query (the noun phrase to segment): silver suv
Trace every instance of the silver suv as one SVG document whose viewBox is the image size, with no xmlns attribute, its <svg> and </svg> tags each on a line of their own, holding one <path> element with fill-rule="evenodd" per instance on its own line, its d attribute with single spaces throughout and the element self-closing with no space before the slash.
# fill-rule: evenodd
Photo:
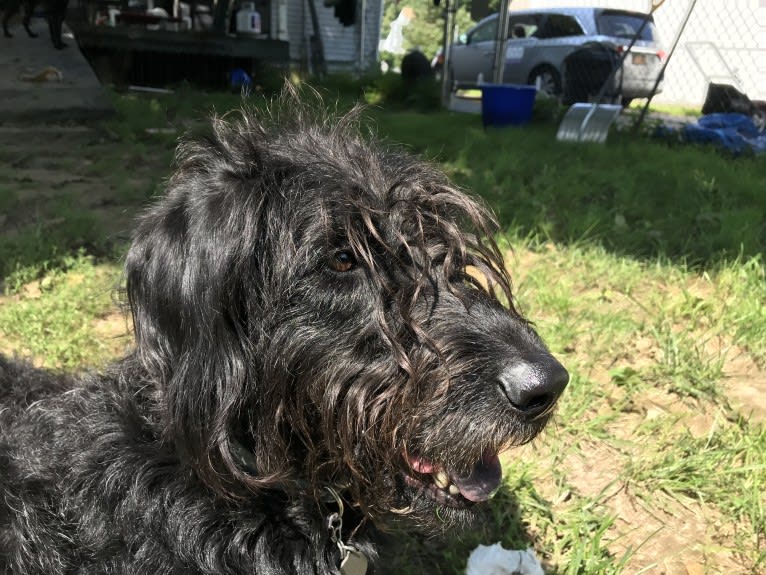
<svg viewBox="0 0 766 575">
<path fill-rule="evenodd" d="M 537 84 L 548 94 L 558 96 L 562 93 L 563 64 L 565 59 L 578 48 L 595 43 L 609 47 L 619 54 L 624 52 L 646 18 L 646 13 L 600 8 L 561 8 L 517 11 L 511 12 L 503 82 L 515 84 Z M 452 47 L 448 75 L 453 85 L 474 86 L 480 78 L 491 82 L 498 14 L 493 14 L 483 19 L 457 42 Z M 664 54 L 660 49 L 653 20 L 649 20 L 624 62 L 621 84 L 621 94 L 623 102 L 649 95 L 661 68 Z"/>
</svg>

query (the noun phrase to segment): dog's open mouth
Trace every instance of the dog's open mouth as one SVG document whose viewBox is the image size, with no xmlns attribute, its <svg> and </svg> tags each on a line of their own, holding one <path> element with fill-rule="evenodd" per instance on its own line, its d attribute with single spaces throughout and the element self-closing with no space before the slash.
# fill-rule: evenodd
<svg viewBox="0 0 766 575">
<path fill-rule="evenodd" d="M 421 457 L 411 455 L 407 457 L 410 467 L 418 476 L 404 474 L 404 479 L 409 487 L 442 505 L 459 508 L 489 500 L 498 490 L 502 481 L 502 468 L 497 454 L 485 454 L 480 460 L 475 463 L 471 471 L 464 475 L 452 473 L 440 465 Z"/>
</svg>

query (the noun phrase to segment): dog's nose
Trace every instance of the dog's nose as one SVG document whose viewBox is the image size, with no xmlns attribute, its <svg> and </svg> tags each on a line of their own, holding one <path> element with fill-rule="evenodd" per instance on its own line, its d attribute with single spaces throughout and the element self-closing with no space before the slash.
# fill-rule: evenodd
<svg viewBox="0 0 766 575">
<path fill-rule="evenodd" d="M 500 375 L 500 381 L 503 389 L 511 404 L 528 419 L 533 419 L 549 412 L 569 382 L 569 375 L 566 369 L 554 358 L 548 354 L 540 354 L 534 356 L 517 360 L 507 366 Z"/>
</svg>

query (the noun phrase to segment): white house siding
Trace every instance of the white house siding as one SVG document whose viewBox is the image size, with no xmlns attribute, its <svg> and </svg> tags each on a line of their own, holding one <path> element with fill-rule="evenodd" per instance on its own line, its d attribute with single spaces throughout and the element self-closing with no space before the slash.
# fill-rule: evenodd
<svg viewBox="0 0 766 575">
<path fill-rule="evenodd" d="M 350 26 L 343 26 L 335 16 L 333 7 L 325 7 L 322 0 L 310 0 L 315 2 L 326 62 L 330 70 L 342 70 L 357 71 L 362 63 L 366 68 L 376 65 L 378 44 L 382 19 L 382 0 L 357 0 L 356 23 Z M 288 23 L 291 61 L 305 63 L 309 55 L 309 39 L 313 34 L 313 30 L 308 0 L 288 0 Z M 363 58 L 360 31 L 363 20 L 365 26 Z"/>
<path fill-rule="evenodd" d="M 752 99 L 766 100 L 766 0 L 698 0 L 695 9 L 681 38 L 677 49 L 667 68 L 663 91 L 654 100 L 696 106 L 704 101 L 708 83 L 715 80 L 734 84 Z M 513 9 L 566 6 L 596 6 L 647 11 L 652 3 L 646 0 L 516 0 L 511 5 Z M 668 0 L 655 12 L 655 21 L 665 49 L 669 50 L 682 21 L 690 0 Z"/>
</svg>

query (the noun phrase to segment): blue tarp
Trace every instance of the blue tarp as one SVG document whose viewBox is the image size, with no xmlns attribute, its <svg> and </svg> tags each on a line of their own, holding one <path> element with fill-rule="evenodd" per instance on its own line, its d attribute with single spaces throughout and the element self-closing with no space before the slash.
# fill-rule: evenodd
<svg viewBox="0 0 766 575">
<path fill-rule="evenodd" d="M 737 155 L 751 150 L 756 154 L 766 152 L 766 132 L 759 130 L 751 118 L 747 115 L 734 113 L 718 113 L 706 115 L 700 118 L 696 125 L 690 124 L 681 128 L 680 135 L 683 140 L 691 143 L 708 144 L 713 144 L 725 149 Z M 676 132 L 666 127 L 660 131 L 661 136 Z"/>
</svg>

